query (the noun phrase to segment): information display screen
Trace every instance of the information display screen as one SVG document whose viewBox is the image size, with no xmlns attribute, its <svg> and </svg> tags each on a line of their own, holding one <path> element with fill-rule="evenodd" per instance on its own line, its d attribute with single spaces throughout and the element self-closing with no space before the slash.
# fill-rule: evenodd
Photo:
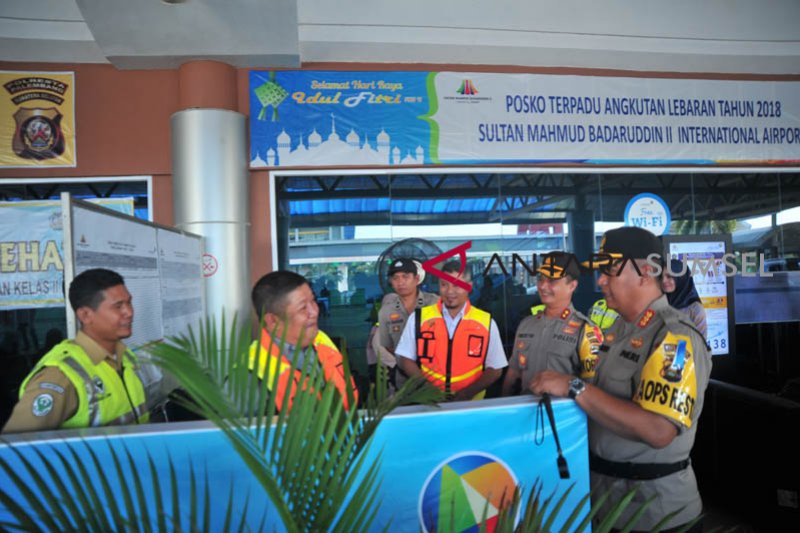
<svg viewBox="0 0 800 533">
<path fill-rule="evenodd" d="M 725 355 L 733 353 L 733 311 L 734 307 L 733 296 L 733 286 L 734 278 L 726 268 L 724 257 L 731 249 L 731 241 L 729 236 L 721 235 L 711 235 L 707 236 L 664 236 L 665 248 L 670 258 L 685 262 L 692 275 L 696 288 L 706 312 L 708 329 L 707 340 L 713 355 Z"/>
</svg>

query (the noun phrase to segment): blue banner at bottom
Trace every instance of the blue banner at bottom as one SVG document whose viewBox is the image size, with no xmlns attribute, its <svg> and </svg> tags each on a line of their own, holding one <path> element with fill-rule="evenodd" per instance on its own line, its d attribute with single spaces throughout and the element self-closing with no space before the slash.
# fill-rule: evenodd
<svg viewBox="0 0 800 533">
<path fill-rule="evenodd" d="M 538 398 L 526 397 L 446 404 L 440 408 L 416 407 L 401 408 L 383 420 L 368 452 L 367 465 L 380 453 L 382 460 L 377 514 L 372 529 L 403 532 L 436 531 L 478 532 L 482 518 L 486 518 L 488 532 L 493 532 L 499 510 L 508 503 L 516 486 L 523 488 L 523 502 L 537 481 L 542 485 L 542 495 L 560 497 L 570 486 L 574 485 L 552 528 L 557 531 L 589 490 L 586 416 L 570 399 L 552 402 L 558 435 L 571 477 L 562 480 L 559 475 L 556 444 L 544 409 L 539 410 Z M 127 460 L 125 449 L 133 456 L 145 488 L 152 485 L 146 456 L 152 457 L 158 479 L 170 478 L 169 461 L 173 463 L 180 501 L 188 501 L 193 469 L 196 483 L 202 487 L 206 476 L 211 489 L 210 530 L 223 528 L 230 490 L 234 488 L 231 506 L 237 521 L 243 516 L 249 529 L 283 530 L 260 486 L 220 431 L 204 422 L 119 428 L 43 433 L 47 440 L 32 440 L 33 434 L 9 437 L 15 449 L 34 465 L 40 464 L 37 451 L 54 459 L 56 452 L 66 453 L 66 443 L 81 440 L 88 446 L 77 446 L 79 456 L 89 464 L 93 461 L 86 448 L 91 449 L 107 476 L 117 477 L 109 449 L 110 445 Z M 23 480 L 29 479 L 21 461 L 6 444 L 1 446 L 0 454 Z M 0 489 L 13 500 L 22 501 L 6 472 L 0 472 Z M 167 512 L 173 513 L 169 493 L 162 495 Z M 73 498 L 71 494 L 59 494 L 57 485 L 50 488 L 58 499 Z M 0 524 L 9 518 L 8 510 L 0 505 Z M 189 515 L 188 506 L 174 514 Z M 68 473 L 57 472 L 64 479 Z"/>
</svg>

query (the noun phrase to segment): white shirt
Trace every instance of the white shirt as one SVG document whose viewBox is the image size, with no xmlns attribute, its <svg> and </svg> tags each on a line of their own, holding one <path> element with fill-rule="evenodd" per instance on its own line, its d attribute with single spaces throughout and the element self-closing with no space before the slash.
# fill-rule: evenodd
<svg viewBox="0 0 800 533">
<path fill-rule="evenodd" d="M 488 346 L 485 365 L 487 368 L 500 369 L 508 366 L 507 358 L 500 339 L 499 330 L 494 320 L 491 318 Z M 416 313 L 410 313 L 399 341 L 395 349 L 395 355 L 416 361 L 417 357 L 416 334 Z M 464 315 L 466 303 L 455 317 L 451 317 L 449 311 L 445 308 L 442 313 L 448 333 L 449 338 L 452 339 L 457 326 Z"/>
</svg>

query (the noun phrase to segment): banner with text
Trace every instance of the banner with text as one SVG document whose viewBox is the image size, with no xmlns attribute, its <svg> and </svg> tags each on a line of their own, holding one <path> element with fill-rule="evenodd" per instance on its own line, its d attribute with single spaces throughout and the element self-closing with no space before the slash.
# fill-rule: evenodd
<svg viewBox="0 0 800 533">
<path fill-rule="evenodd" d="M 76 167 L 76 156 L 74 93 L 74 73 L 68 72 L 0 71 L 0 82 L 5 90 L 0 101 L 0 167 Z"/>
<path fill-rule="evenodd" d="M 800 82 L 671 79 L 442 72 L 250 71 L 251 167 L 402 165 L 522 163 L 645 164 L 792 163 L 800 162 Z"/>
<path fill-rule="evenodd" d="M 63 240 L 61 202 L 57 200 L 42 201 L 0 202 L 0 285 L 0 310 L 53 307 L 64 306 L 63 279 Z M 134 212 L 133 198 L 114 198 L 89 200 L 102 206 L 130 215 Z"/>
</svg>

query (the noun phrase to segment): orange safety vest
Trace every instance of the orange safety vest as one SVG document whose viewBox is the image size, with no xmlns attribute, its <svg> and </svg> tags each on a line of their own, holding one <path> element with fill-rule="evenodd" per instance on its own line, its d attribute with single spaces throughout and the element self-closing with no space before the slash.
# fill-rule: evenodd
<svg viewBox="0 0 800 533">
<path fill-rule="evenodd" d="M 442 312 L 442 302 L 421 308 L 417 317 L 418 331 L 416 336 L 418 362 L 423 373 L 431 383 L 448 393 L 455 393 L 467 387 L 479 379 L 483 372 L 489 343 L 491 318 L 490 314 L 474 307 L 468 301 L 465 305 L 464 315 L 455 330 L 453 338 L 450 340 Z"/>
<path fill-rule="evenodd" d="M 275 402 L 278 407 L 282 405 L 287 390 L 291 383 L 290 396 L 288 402 L 289 410 L 291 408 L 301 374 L 301 369 L 296 369 L 291 376 L 291 362 L 281 353 L 278 343 L 274 342 L 266 330 L 262 330 L 260 342 L 254 341 L 250 347 L 249 368 L 252 372 L 255 368 L 257 359 L 258 365 L 258 377 L 267 384 L 268 389 L 272 392 L 275 372 L 279 372 Z M 313 347 L 323 371 L 325 380 L 335 386 L 341 395 L 344 407 L 349 410 L 350 402 L 348 395 L 352 395 L 354 405 L 357 401 L 358 395 L 354 381 L 351 376 L 349 391 L 346 385 L 343 368 L 343 357 L 336 346 L 324 332 L 319 331 L 312 343 Z M 272 357 L 267 357 L 268 352 Z"/>
</svg>

